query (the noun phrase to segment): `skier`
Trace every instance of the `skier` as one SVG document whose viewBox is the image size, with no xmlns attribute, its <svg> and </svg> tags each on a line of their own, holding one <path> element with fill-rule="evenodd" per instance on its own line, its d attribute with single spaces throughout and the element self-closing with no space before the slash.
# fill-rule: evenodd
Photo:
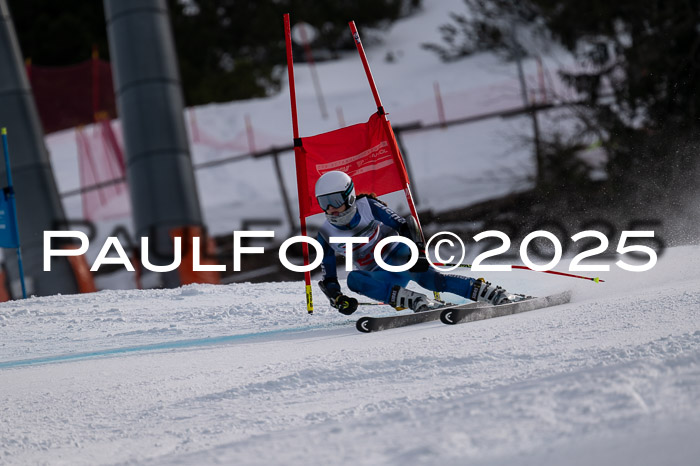
<svg viewBox="0 0 700 466">
<path fill-rule="evenodd" d="M 450 292 L 475 301 L 484 301 L 495 305 L 507 303 L 516 298 L 501 288 L 483 280 L 444 274 L 429 266 L 424 256 L 410 270 L 403 272 L 390 272 L 381 268 L 374 260 L 374 249 L 379 241 L 385 237 L 400 235 L 420 244 L 421 240 L 416 221 L 411 215 L 405 219 L 397 214 L 374 196 L 363 194 L 356 196 L 353 180 L 345 172 L 331 171 L 322 175 L 316 183 L 315 194 L 320 207 L 325 213 L 326 219 L 317 236 L 324 252 L 322 267 L 323 280 L 318 284 L 334 308 L 347 315 L 351 314 L 356 310 L 358 303 L 356 299 L 343 294 L 337 278 L 336 263 L 336 253 L 345 255 L 345 243 L 330 243 L 330 237 L 369 237 L 369 243 L 353 245 L 354 270 L 347 275 L 347 286 L 353 291 L 398 308 L 409 308 L 417 313 L 439 307 L 440 303 L 424 295 L 404 288 L 411 279 L 427 290 L 442 292 Z M 407 244 L 393 242 L 383 248 L 382 258 L 386 264 L 396 266 L 406 264 L 412 255 Z"/>
</svg>

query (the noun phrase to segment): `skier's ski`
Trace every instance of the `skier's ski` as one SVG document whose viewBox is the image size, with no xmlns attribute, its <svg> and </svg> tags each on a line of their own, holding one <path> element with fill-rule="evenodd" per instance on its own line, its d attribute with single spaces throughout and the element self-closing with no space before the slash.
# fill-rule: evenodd
<svg viewBox="0 0 700 466">
<path fill-rule="evenodd" d="M 440 319 L 443 323 L 451 325 L 520 313 L 529 311 L 568 303 L 571 298 L 571 292 L 567 291 L 562 293 L 541 297 L 529 298 L 517 302 L 493 306 L 481 306 L 477 308 L 443 308 L 440 313 Z"/>
<path fill-rule="evenodd" d="M 367 333 L 401 327 L 420 323 L 434 321 L 439 319 L 442 311 L 452 309 L 460 309 L 462 308 L 469 309 L 481 306 L 488 305 L 483 303 L 470 303 L 468 304 L 444 306 L 433 310 L 408 314 L 403 314 L 381 317 L 362 317 L 356 323 L 356 328 L 361 332 Z"/>
<path fill-rule="evenodd" d="M 360 332 L 367 333 L 402 327 L 432 321 L 439 319 L 446 324 L 454 324 L 508 315 L 567 303 L 570 299 L 570 291 L 544 297 L 528 298 L 518 302 L 495 306 L 481 302 L 447 306 L 424 312 L 381 317 L 362 317 L 356 323 L 356 327 Z"/>
</svg>

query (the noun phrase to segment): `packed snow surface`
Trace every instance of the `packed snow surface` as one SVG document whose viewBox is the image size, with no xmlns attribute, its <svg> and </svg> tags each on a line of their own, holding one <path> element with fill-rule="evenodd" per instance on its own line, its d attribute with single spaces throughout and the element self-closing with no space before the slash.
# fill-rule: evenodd
<svg viewBox="0 0 700 466">
<path fill-rule="evenodd" d="M 315 313 L 307 315 L 302 282 L 188 286 L 173 290 L 107 291 L 87 295 L 40 297 L 0 304 L 0 465 L 51 464 L 84 465 L 115 464 L 320 464 L 530 464 L 617 465 L 698 464 L 700 419 L 700 248 L 688 246 L 668 250 L 650 272 L 624 272 L 614 265 L 602 284 L 532 272 L 488 273 L 485 278 L 512 291 L 540 295 L 573 289 L 572 303 L 518 315 L 449 327 L 437 322 L 364 335 L 353 328 L 357 317 L 397 312 L 384 306 L 364 306 L 350 318 L 330 309 L 314 284 Z M 434 84 L 439 83 L 448 120 L 521 106 L 515 65 L 485 54 L 446 65 L 418 44 L 439 41 L 438 26 L 463 7 L 461 0 L 424 0 L 424 12 L 393 24 L 380 45 L 365 44 L 381 97 L 394 125 L 437 122 Z M 442 211 L 530 187 L 533 170 L 532 147 L 524 139 L 532 129 L 526 116 L 403 135 L 419 207 Z M 244 220 L 284 219 L 284 211 L 270 158 L 249 160 L 197 171 L 198 188 L 207 227 L 216 234 L 240 228 Z M 247 152 L 244 117 L 252 121 L 257 149 L 290 144 L 292 135 L 287 90 L 269 98 L 188 109 L 187 122 L 195 116 L 201 133 L 199 143 L 190 134 L 194 164 Z M 317 65 L 331 116 L 342 111 L 347 125 L 366 121 L 375 108 L 356 53 Z M 74 130 L 49 135 L 46 142 L 61 193 L 80 187 Z M 320 118 L 308 67 L 300 63 L 295 67 L 302 137 L 338 128 L 341 121 Z M 287 190 L 295 204 L 295 177 L 291 152 L 280 158 Z M 103 237 L 124 219 L 93 211 Z M 63 198 L 69 218 L 82 216 L 82 201 L 78 196 Z M 535 62 L 524 61 L 530 91 L 537 87 Z M 552 130 L 554 122 L 541 121 L 543 130 Z M 103 244 L 95 240 L 92 259 Z M 396 208 L 400 195 L 389 201 Z"/>
<path fill-rule="evenodd" d="M 0 304 L 0 464 L 11 464 L 479 464 L 698 464 L 700 423 L 700 247 L 682 247 L 668 250 L 650 272 L 626 273 L 615 266 L 597 283 L 526 271 L 491 273 L 487 278 L 510 289 L 539 295 L 569 289 L 575 291 L 571 304 L 452 327 L 435 322 L 370 334 L 359 334 L 353 324 L 358 316 L 396 312 L 384 306 L 365 306 L 349 318 L 329 309 L 315 286 L 316 312 L 306 314 L 302 282 L 189 286 L 174 290 L 104 291 L 90 295 L 44 297 Z"/>
</svg>

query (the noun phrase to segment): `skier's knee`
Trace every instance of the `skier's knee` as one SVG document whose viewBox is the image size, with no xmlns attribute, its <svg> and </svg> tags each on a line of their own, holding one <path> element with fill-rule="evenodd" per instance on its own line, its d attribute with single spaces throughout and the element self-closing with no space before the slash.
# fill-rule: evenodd
<svg viewBox="0 0 700 466">
<path fill-rule="evenodd" d="M 350 290 L 354 292 L 360 292 L 362 288 L 362 284 L 364 276 L 361 272 L 357 271 L 353 271 L 348 274 L 347 279 L 347 285 Z"/>
<path fill-rule="evenodd" d="M 435 287 L 435 291 L 446 291 L 447 289 L 446 277 L 444 275 L 440 273 L 436 273 L 434 279 Z"/>
</svg>

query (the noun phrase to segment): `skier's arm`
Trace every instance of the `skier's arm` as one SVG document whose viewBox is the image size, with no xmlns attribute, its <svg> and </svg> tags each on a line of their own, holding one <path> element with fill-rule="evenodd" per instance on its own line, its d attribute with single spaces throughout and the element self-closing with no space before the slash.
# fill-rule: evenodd
<svg viewBox="0 0 700 466">
<path fill-rule="evenodd" d="M 322 273 L 323 279 L 318 283 L 320 288 L 328 298 L 331 305 L 342 313 L 348 315 L 353 313 L 357 308 L 358 304 L 355 298 L 348 297 L 342 294 L 340 285 L 337 279 L 337 270 L 335 253 L 324 236 L 319 233 L 316 238 L 322 246 L 324 254 L 322 265 Z"/>
<path fill-rule="evenodd" d="M 316 237 L 316 238 L 323 249 L 323 260 L 321 263 L 321 272 L 323 276 L 323 281 L 333 282 L 338 283 L 338 272 L 336 269 L 335 253 L 326 239 L 320 232 Z M 340 294 L 340 285 L 338 285 L 338 291 Z"/>
<path fill-rule="evenodd" d="M 375 218 L 398 232 L 402 236 L 409 238 L 417 244 L 420 250 L 424 247 L 420 232 L 414 218 L 410 216 L 406 218 L 401 217 L 391 209 L 375 199 L 369 199 L 369 203 Z"/>
<path fill-rule="evenodd" d="M 376 199 L 368 198 L 369 203 L 373 216 L 378 220 L 400 233 L 405 228 L 406 220 L 387 206 L 386 206 Z"/>
<path fill-rule="evenodd" d="M 420 251 L 418 261 L 410 270 L 412 272 L 424 273 L 428 270 L 429 266 L 425 256 L 425 246 L 417 223 L 413 217 L 409 216 L 405 218 L 401 217 L 391 209 L 375 199 L 369 199 L 369 201 L 374 217 L 395 230 L 402 236 L 408 238 L 415 243 Z"/>
</svg>

